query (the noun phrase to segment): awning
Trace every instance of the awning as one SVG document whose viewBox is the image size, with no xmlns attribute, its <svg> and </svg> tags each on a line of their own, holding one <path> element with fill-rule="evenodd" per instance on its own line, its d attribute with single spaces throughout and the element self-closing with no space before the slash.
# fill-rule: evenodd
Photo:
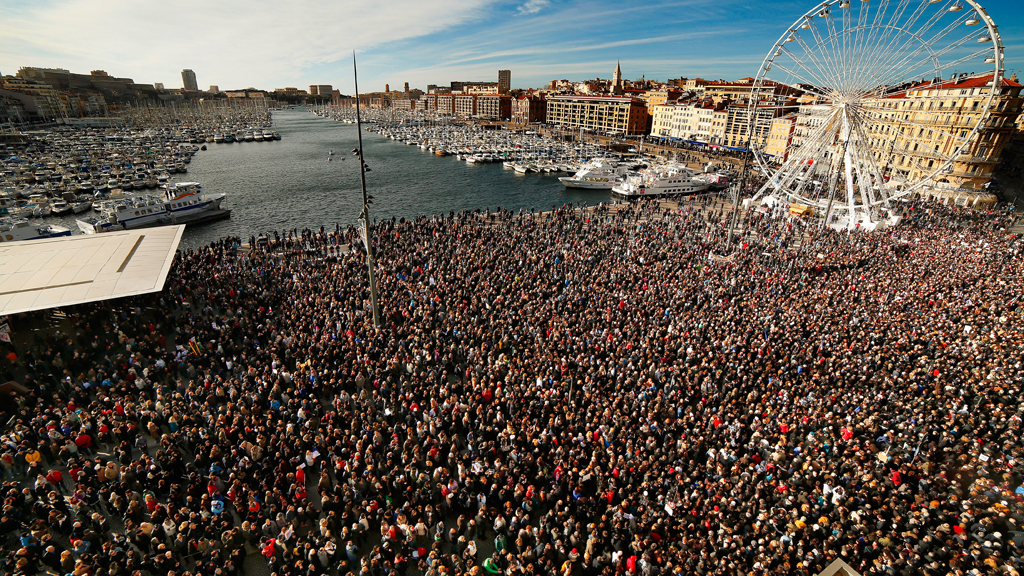
<svg viewBox="0 0 1024 576">
<path fill-rule="evenodd" d="M 0 314 L 13 314 L 156 292 L 162 290 L 185 225 L 173 225 L 139 230 L 0 243 Z"/>
</svg>

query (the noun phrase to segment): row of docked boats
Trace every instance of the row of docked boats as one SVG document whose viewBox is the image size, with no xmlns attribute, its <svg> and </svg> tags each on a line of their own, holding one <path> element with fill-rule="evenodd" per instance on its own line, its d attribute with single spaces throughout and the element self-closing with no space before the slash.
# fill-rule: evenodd
<svg viewBox="0 0 1024 576">
<path fill-rule="evenodd" d="M 425 122 L 377 118 L 373 109 L 367 115 L 376 121 L 367 125 L 366 129 L 394 141 L 419 148 L 439 156 L 452 156 L 469 164 L 499 163 L 518 174 L 560 174 L 559 181 L 568 188 L 608 191 L 625 198 L 686 196 L 725 188 L 737 175 L 730 170 L 716 170 L 710 165 L 699 172 L 678 161 L 642 157 L 635 149 L 623 154 L 613 154 L 588 142 L 555 140 L 532 132 L 486 129 L 478 125 L 441 122 Z M 343 122 L 351 120 L 349 111 L 325 109 L 313 112 Z"/>
<path fill-rule="evenodd" d="M 230 132 L 218 133 L 207 136 L 206 142 L 209 143 L 258 142 L 281 140 L 282 138 L 277 131 L 269 130 L 258 130 L 240 130 L 237 132 Z"/>
<path fill-rule="evenodd" d="M 18 198 L 4 194 L 0 196 L 0 215 L 9 215 L 27 218 L 36 218 L 48 216 L 61 216 L 80 213 L 84 212 L 92 208 L 92 199 L 86 195 L 79 195 L 72 192 L 66 192 L 60 197 L 52 197 L 41 194 L 34 194 L 25 199 Z"/>
<path fill-rule="evenodd" d="M 248 141 L 247 133 L 254 138 L 257 132 L 262 136 L 273 127 L 272 111 L 265 103 L 247 99 L 241 102 L 221 101 L 201 101 L 181 103 L 170 105 L 144 105 L 122 109 L 119 114 L 125 129 L 133 131 L 146 131 L 168 139 L 194 144 L 213 143 L 217 134 L 225 137 L 230 133 L 234 140 L 240 133 L 243 138 L 234 141 Z"/>
<path fill-rule="evenodd" d="M 185 174 L 192 157 L 202 146 L 182 141 L 180 136 L 170 136 L 160 131 L 139 131 L 109 128 L 105 129 L 58 127 L 51 130 L 29 133 L 24 142 L 5 143 L 0 151 L 0 214 L 20 218 L 38 218 L 82 213 L 92 208 L 94 202 L 109 198 L 118 198 L 126 193 L 157 188 L 168 183 L 172 174 Z"/>
<path fill-rule="evenodd" d="M 475 125 L 431 124 L 396 125 L 377 123 L 366 128 L 370 132 L 375 132 L 388 139 L 411 146 L 417 146 L 422 150 L 440 156 L 452 156 L 469 164 L 504 163 L 517 163 L 523 165 L 541 165 L 557 169 L 546 172 L 558 171 L 601 153 L 601 149 L 591 143 L 561 142 L 533 133 L 521 133 L 504 130 L 485 130 Z"/>
</svg>

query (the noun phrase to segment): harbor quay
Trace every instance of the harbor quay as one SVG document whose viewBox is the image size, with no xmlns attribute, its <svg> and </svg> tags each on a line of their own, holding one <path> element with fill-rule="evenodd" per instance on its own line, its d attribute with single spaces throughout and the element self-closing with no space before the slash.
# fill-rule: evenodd
<svg viewBox="0 0 1024 576">
<path fill-rule="evenodd" d="M 14 344 L 2 343 L 3 417 L 0 456 L 4 476 L 3 571 L 13 574 L 147 575 L 186 574 L 521 575 L 818 574 L 838 559 L 862 574 L 982 574 L 1019 566 L 1022 351 L 1024 248 L 1014 212 L 915 202 L 896 226 L 872 233 L 836 231 L 778 210 L 741 210 L 732 229 L 732 208 L 716 195 L 700 194 L 670 202 L 653 200 L 523 211 L 495 209 L 379 221 L 372 227 L 382 324 L 373 328 L 361 235 L 353 228 L 294 230 L 221 240 L 177 254 L 162 292 L 3 319 Z"/>
</svg>

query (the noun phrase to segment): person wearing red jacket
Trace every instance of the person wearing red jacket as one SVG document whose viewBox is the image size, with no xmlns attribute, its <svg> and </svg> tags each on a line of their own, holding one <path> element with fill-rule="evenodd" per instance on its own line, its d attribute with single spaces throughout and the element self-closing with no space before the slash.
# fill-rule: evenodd
<svg viewBox="0 0 1024 576">
<path fill-rule="evenodd" d="M 92 449 L 92 440 L 85 428 L 82 428 L 79 434 L 74 441 L 80 452 L 87 456 L 91 456 L 93 452 Z"/>
<path fill-rule="evenodd" d="M 63 473 L 58 469 L 51 469 L 46 476 L 47 481 L 57 490 L 62 494 L 66 494 L 66 489 L 63 482 Z"/>
</svg>

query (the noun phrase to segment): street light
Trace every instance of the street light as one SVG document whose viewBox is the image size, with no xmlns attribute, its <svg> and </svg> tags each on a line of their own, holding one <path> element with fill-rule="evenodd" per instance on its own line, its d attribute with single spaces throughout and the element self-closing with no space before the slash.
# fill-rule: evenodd
<svg viewBox="0 0 1024 576">
<path fill-rule="evenodd" d="M 369 202 L 366 188 L 365 171 L 366 165 L 364 159 L 361 132 L 361 121 L 357 75 L 355 51 L 353 49 L 353 61 L 354 83 L 356 106 L 359 166 L 362 197 L 362 209 L 360 217 L 363 221 L 363 234 L 367 260 L 368 274 L 373 321 L 375 330 L 380 328 L 380 317 L 375 276 L 374 254 L 371 239 L 372 224 L 369 214 Z"/>
</svg>

